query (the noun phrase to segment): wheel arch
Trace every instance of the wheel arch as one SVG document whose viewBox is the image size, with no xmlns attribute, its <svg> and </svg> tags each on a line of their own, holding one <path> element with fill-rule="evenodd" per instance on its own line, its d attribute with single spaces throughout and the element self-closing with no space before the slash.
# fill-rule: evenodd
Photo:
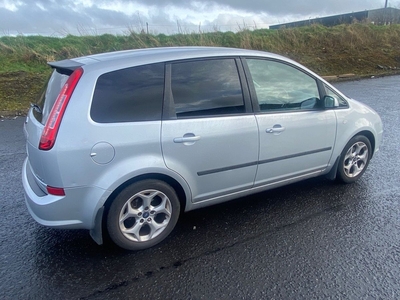
<svg viewBox="0 0 400 300">
<path fill-rule="evenodd" d="M 178 181 L 167 175 L 156 173 L 147 173 L 149 174 L 144 174 L 133 177 L 127 180 L 121 184 L 112 192 L 103 205 L 98 211 L 96 215 L 94 227 L 90 232 L 91 235 L 95 242 L 99 244 L 99 245 L 103 244 L 104 236 L 105 235 L 109 241 L 108 232 L 106 228 L 107 224 L 107 219 L 110 207 L 112 203 L 119 193 L 125 188 L 133 183 L 148 179 L 154 179 L 166 182 L 168 184 L 174 189 L 177 194 L 180 205 L 180 214 L 184 212 L 186 207 L 187 197 L 184 189 Z"/>
<path fill-rule="evenodd" d="M 366 137 L 370 142 L 371 146 L 371 155 L 370 160 L 373 156 L 375 151 L 375 148 L 376 144 L 375 137 L 371 131 L 365 130 L 360 132 L 359 132 L 352 137 L 352 138 L 358 135 L 362 135 Z"/>
<path fill-rule="evenodd" d="M 121 184 L 112 192 L 105 202 L 103 206 L 105 207 L 105 212 L 103 216 L 103 224 L 107 215 L 112 202 L 119 193 L 125 188 L 133 183 L 148 179 L 154 179 L 162 181 L 170 185 L 175 191 L 178 197 L 179 201 L 181 205 L 181 209 L 180 214 L 185 210 L 187 199 L 187 197 L 183 188 L 178 181 L 168 175 L 156 173 L 147 173 L 149 174 L 144 174 L 133 177 Z"/>
<path fill-rule="evenodd" d="M 370 159 L 372 158 L 375 151 L 375 146 L 376 144 L 375 137 L 371 131 L 366 130 L 355 133 L 346 143 L 346 144 L 352 139 L 357 136 L 363 136 L 367 138 L 370 142 L 371 146 L 371 155 Z M 335 180 L 337 176 L 338 168 L 339 167 L 340 153 L 335 159 L 334 163 L 331 169 L 326 175 L 327 178 L 331 180 Z"/>
</svg>

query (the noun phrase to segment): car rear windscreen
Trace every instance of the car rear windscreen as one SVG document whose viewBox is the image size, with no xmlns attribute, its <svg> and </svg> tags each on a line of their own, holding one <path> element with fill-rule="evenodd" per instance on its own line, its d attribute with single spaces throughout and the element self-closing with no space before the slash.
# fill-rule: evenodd
<svg viewBox="0 0 400 300">
<path fill-rule="evenodd" d="M 47 83 L 43 89 L 40 95 L 39 99 L 36 104 L 36 109 L 34 106 L 33 112 L 36 119 L 43 124 L 45 124 L 52 108 L 62 88 L 67 80 L 69 76 L 64 74 L 59 73 L 57 70 L 54 70 Z"/>
</svg>

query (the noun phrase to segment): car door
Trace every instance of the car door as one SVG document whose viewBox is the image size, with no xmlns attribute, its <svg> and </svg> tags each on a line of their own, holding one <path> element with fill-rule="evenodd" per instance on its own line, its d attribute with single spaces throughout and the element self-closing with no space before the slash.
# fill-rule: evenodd
<svg viewBox="0 0 400 300">
<path fill-rule="evenodd" d="M 253 186 L 257 166 L 258 152 L 258 134 L 257 123 L 254 115 L 251 111 L 248 90 L 242 88 L 244 75 L 240 62 L 233 58 L 221 58 L 179 62 L 167 64 L 165 106 L 162 127 L 162 150 L 166 166 L 178 173 L 185 179 L 190 187 L 192 195 L 192 201 L 196 202 L 245 189 Z"/>
<path fill-rule="evenodd" d="M 257 174 L 255 182 L 255 186 L 281 183 L 294 178 L 300 178 L 319 173 L 326 168 L 332 154 L 336 131 L 336 118 L 334 110 L 325 110 L 320 98 L 319 86 L 317 80 L 300 68 L 280 61 L 247 58 L 245 66 L 250 83 L 253 102 L 256 111 L 256 117 L 259 129 L 260 151 Z"/>
</svg>

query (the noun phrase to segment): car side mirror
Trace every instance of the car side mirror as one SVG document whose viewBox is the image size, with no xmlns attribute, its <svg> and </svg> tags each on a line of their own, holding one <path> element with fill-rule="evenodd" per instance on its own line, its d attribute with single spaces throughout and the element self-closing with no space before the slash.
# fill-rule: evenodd
<svg viewBox="0 0 400 300">
<path fill-rule="evenodd" d="M 326 95 L 323 99 L 324 107 L 327 108 L 332 108 L 339 107 L 339 102 L 337 98 L 330 96 Z"/>
</svg>

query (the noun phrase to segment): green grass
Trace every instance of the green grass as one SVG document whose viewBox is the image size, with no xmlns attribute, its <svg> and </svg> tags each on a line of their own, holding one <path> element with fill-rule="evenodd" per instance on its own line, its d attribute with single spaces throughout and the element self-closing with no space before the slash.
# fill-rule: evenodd
<svg viewBox="0 0 400 300">
<path fill-rule="evenodd" d="M 252 31 L 244 30 L 236 33 L 228 32 L 195 33 L 179 34 L 167 36 L 163 34 L 153 35 L 131 32 L 130 34 L 117 36 L 108 34 L 93 36 L 75 36 L 69 35 L 63 38 L 35 36 L 0 37 L 0 111 L 23 112 L 29 107 L 29 103 L 35 100 L 37 94 L 43 85 L 50 71 L 46 62 L 97 53 L 138 48 L 170 46 L 218 46 L 253 49 L 278 53 L 296 60 L 322 75 L 353 73 L 360 75 L 386 73 L 391 71 L 378 69 L 377 65 L 394 68 L 400 68 L 400 25 L 379 26 L 363 23 L 327 27 L 316 25 L 306 27 L 277 30 L 260 29 Z"/>
</svg>

